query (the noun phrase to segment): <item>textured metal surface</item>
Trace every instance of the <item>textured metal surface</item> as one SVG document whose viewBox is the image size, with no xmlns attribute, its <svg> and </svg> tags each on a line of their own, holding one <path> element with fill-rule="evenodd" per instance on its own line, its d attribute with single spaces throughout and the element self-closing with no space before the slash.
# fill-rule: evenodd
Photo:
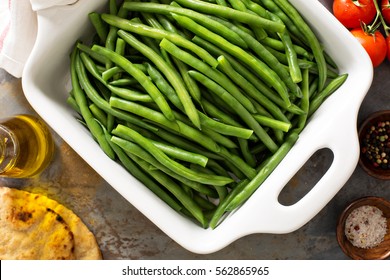
<svg viewBox="0 0 390 280">
<path fill-rule="evenodd" d="M 37 179 L 14 179 L 0 178 L 0 184 L 44 194 L 64 204 L 78 214 L 95 234 L 105 259 L 347 259 L 339 247 L 336 238 L 335 228 L 339 214 L 348 203 L 357 198 L 369 195 L 381 196 L 390 199 L 390 182 L 378 180 L 370 177 L 358 166 L 349 181 L 327 206 L 312 221 L 293 233 L 280 235 L 266 234 L 255 234 L 241 238 L 221 251 L 207 255 L 197 255 L 187 251 L 175 243 L 124 199 L 97 174 L 65 143 L 53 132 L 56 145 L 56 153 L 53 162 Z M 305 194 L 328 167 L 332 159 L 331 153 L 327 151 L 319 151 L 291 181 L 280 196 L 281 202 L 287 205 L 293 203 Z M 369 114 L 375 111 L 390 108 L 390 63 L 386 62 L 375 70 L 375 74 L 373 84 L 361 107 L 358 118 L 358 124 Z M 9 116 L 20 113 L 36 114 L 24 97 L 20 79 L 15 79 L 0 68 L 0 117 Z M 329 8 L 332 1 L 319 1 Z"/>
</svg>

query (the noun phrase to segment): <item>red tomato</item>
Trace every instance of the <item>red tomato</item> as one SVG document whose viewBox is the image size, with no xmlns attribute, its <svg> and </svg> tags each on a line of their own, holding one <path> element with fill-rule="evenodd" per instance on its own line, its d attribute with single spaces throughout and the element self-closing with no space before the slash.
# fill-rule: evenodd
<svg viewBox="0 0 390 280">
<path fill-rule="evenodd" d="M 390 62 L 390 35 L 386 37 L 387 49 L 387 58 Z"/>
<path fill-rule="evenodd" d="M 376 67 L 380 65 L 384 60 L 386 58 L 388 46 L 384 37 L 380 31 L 377 31 L 373 34 L 368 34 L 360 28 L 352 29 L 351 32 L 355 38 L 359 41 L 367 52 L 371 59 L 373 66 Z"/>
<path fill-rule="evenodd" d="M 387 24 L 390 24 L 390 7 L 389 0 L 382 0 L 381 5 L 381 9 L 382 15 L 385 20 Z"/>
<path fill-rule="evenodd" d="M 360 27 L 361 22 L 368 24 L 372 22 L 376 15 L 376 9 L 373 0 L 361 0 L 357 1 L 349 0 L 334 0 L 333 5 L 333 13 L 338 20 L 346 27 L 350 29 Z"/>
</svg>

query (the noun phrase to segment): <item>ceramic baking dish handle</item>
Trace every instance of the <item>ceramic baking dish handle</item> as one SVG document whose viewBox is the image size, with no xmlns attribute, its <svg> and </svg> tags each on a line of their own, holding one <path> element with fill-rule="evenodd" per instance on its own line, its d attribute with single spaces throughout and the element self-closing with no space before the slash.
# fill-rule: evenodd
<svg viewBox="0 0 390 280">
<path fill-rule="evenodd" d="M 323 145 L 317 147 L 320 148 L 329 148 L 333 154 L 333 161 L 328 169 L 310 191 L 301 199 L 296 204 L 289 206 L 280 206 L 284 218 L 290 220 L 296 221 L 290 226 L 298 228 L 308 221 L 326 205 L 336 194 L 347 181 L 350 177 L 355 169 L 358 162 L 359 154 L 359 143 L 356 128 L 356 120 L 353 122 L 348 122 L 348 119 L 340 120 L 338 118 L 337 122 L 332 129 L 321 135 Z M 318 136 L 313 136 L 317 142 L 321 143 Z M 309 206 L 312 211 L 307 211 Z M 300 144 L 307 147 L 305 143 Z M 307 142 L 311 141 L 308 137 Z M 306 155 L 308 160 L 309 154 Z M 312 212 L 310 216 L 308 212 Z"/>
<path fill-rule="evenodd" d="M 337 116 L 333 116 L 319 121 L 313 120 L 306 129 L 312 132 L 300 138 L 286 157 L 264 183 L 240 209 L 240 210 L 230 217 L 242 221 L 243 225 L 248 231 L 246 234 L 256 232 L 285 233 L 291 232 L 301 227 L 316 215 L 334 196 L 346 182 L 352 174 L 357 165 L 359 154 L 359 145 L 356 127 L 356 118 L 351 113 L 349 118 L 345 113 L 341 113 Z M 330 166 L 315 185 L 306 195 L 293 205 L 286 206 L 279 203 L 278 196 L 282 190 L 289 181 L 310 158 L 316 151 L 326 148 L 331 150 L 333 154 L 333 160 Z M 253 212 L 258 213 L 267 213 L 255 222 L 247 220 L 244 216 L 249 216 L 253 217 Z M 323 129 L 313 129 L 316 127 Z M 238 216 L 234 217 L 236 213 Z"/>
</svg>

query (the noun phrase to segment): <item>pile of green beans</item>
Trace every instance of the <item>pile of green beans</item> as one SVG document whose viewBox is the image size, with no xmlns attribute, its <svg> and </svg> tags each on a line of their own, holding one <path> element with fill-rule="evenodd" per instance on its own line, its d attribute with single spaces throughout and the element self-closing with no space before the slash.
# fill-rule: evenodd
<svg viewBox="0 0 390 280">
<path fill-rule="evenodd" d="M 296 9 L 286 0 L 176 0 L 124 1 L 108 0 L 108 13 L 93 12 L 88 15 L 95 32 L 91 43 L 76 42 L 70 58 L 71 88 L 68 104 L 79 113 L 79 118 L 109 158 L 122 164 L 131 174 L 176 211 L 188 217 L 204 228 L 216 228 L 221 222 L 225 214 L 236 209 L 245 202 L 277 166 L 293 146 L 310 117 L 318 108 L 347 78 L 347 74 L 339 74 L 337 66 L 324 51 L 315 34 Z"/>
</svg>

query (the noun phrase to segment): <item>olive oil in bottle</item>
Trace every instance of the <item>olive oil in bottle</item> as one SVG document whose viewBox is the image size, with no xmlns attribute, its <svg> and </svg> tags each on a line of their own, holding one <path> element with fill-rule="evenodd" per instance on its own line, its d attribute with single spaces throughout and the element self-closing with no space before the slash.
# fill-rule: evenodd
<svg viewBox="0 0 390 280">
<path fill-rule="evenodd" d="M 0 177 L 24 178 L 33 177 L 41 173 L 48 165 L 51 161 L 54 153 L 54 142 L 51 134 L 45 123 L 36 117 L 29 115 L 19 115 L 6 119 L 0 120 Z"/>
</svg>

